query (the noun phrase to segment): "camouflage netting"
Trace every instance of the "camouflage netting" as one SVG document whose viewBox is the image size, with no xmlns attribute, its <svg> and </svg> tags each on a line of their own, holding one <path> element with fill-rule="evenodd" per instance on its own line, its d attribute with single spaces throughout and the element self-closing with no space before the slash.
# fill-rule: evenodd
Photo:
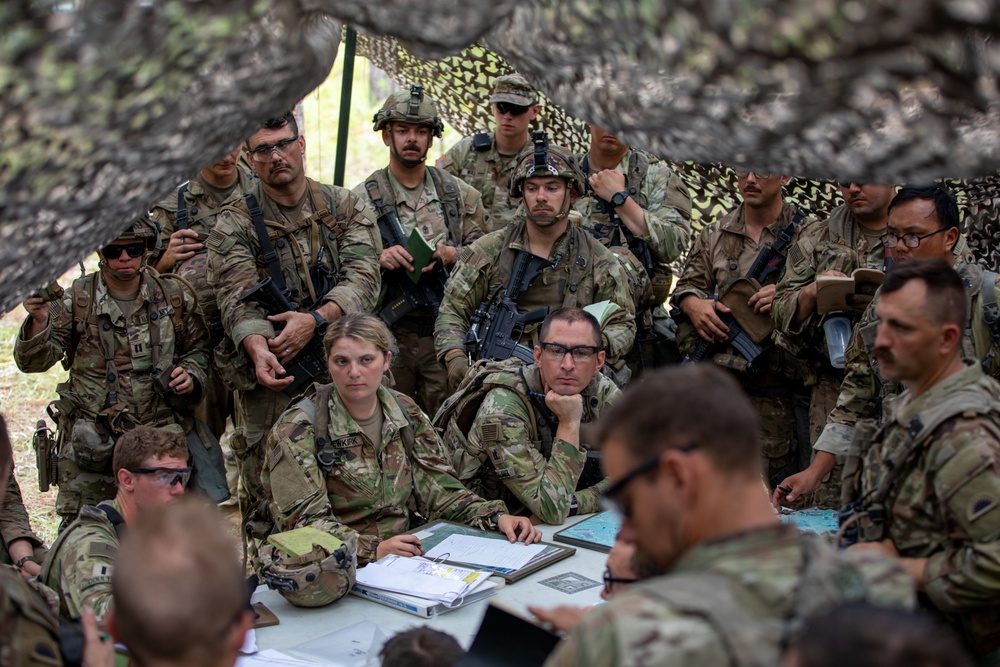
<svg viewBox="0 0 1000 667">
<path fill-rule="evenodd" d="M 0 141 L 0 310 L 5 311 L 43 281 L 53 278 L 203 164 L 222 154 L 253 127 L 254 120 L 287 108 L 325 78 L 336 52 L 339 20 L 374 34 L 400 37 L 416 55 L 442 57 L 479 41 L 537 84 L 548 97 L 574 117 L 594 121 L 630 142 L 682 162 L 720 163 L 811 177 L 903 182 L 934 177 L 972 178 L 994 173 L 1000 165 L 997 72 L 1000 67 L 1000 47 L 989 38 L 997 34 L 1000 14 L 990 0 L 555 0 L 163 0 L 80 0 L 72 22 L 52 10 L 71 3 L 57 0 L 4 0 L 0 5 Z M 994 179 L 964 188 L 992 252 L 997 231 Z M 718 175 L 708 168 L 698 176 L 712 194 L 723 192 Z"/>
</svg>

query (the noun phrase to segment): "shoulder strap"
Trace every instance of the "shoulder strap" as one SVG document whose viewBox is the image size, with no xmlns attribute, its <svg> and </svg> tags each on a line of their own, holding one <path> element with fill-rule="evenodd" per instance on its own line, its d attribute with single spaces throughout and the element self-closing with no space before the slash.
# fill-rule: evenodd
<svg viewBox="0 0 1000 667">
<path fill-rule="evenodd" d="M 79 514 L 65 529 L 58 533 L 57 537 L 49 547 L 47 555 L 42 564 L 37 580 L 49 587 L 50 576 L 56 555 L 71 533 L 82 525 L 82 520 Z M 117 538 L 121 541 L 125 528 L 124 519 L 114 508 L 107 505 L 99 505 L 95 506 L 85 506 L 100 511 L 108 518 L 114 528 Z"/>
<path fill-rule="evenodd" d="M 317 386 L 315 401 L 308 395 L 300 399 L 294 406 L 302 411 L 310 422 L 314 425 L 314 437 L 316 445 L 316 453 L 317 463 L 326 476 L 336 462 L 336 454 L 329 437 L 329 411 L 327 407 L 331 398 L 334 388 L 332 383 Z M 317 404 L 322 408 L 317 410 Z"/>
<path fill-rule="evenodd" d="M 175 218 L 176 228 L 179 230 L 184 229 L 188 229 L 189 212 L 184 198 L 188 188 L 188 182 L 178 187 L 177 198 L 177 209 Z"/>
<path fill-rule="evenodd" d="M 550 459 L 554 437 L 554 433 L 558 428 L 558 420 L 531 389 L 524 374 L 524 365 L 518 367 L 518 373 L 524 385 L 528 399 L 529 412 L 533 411 L 532 420 L 537 426 L 541 443 L 541 453 L 547 462 Z"/>
<path fill-rule="evenodd" d="M 433 166 L 427 166 L 437 193 L 441 200 L 447 227 L 452 241 L 461 246 L 463 238 L 462 220 L 464 216 L 460 215 L 459 190 L 456 177 Z"/>
<path fill-rule="evenodd" d="M 265 265 L 276 288 L 283 293 L 287 293 L 288 289 L 282 273 L 279 259 L 268 234 L 264 223 L 262 210 L 256 197 L 252 193 L 248 193 L 243 197 L 260 244 Z"/>
<path fill-rule="evenodd" d="M 394 191 L 388 179 L 387 172 L 387 168 L 374 171 L 365 182 L 364 186 L 369 197 L 376 209 L 378 216 L 381 217 L 395 210 L 396 203 Z"/>
<path fill-rule="evenodd" d="M 407 453 L 408 457 L 412 458 L 415 442 L 415 432 L 413 424 L 409 417 L 409 413 L 398 394 L 393 394 L 399 409 L 407 420 L 407 424 L 400 429 L 400 436 L 403 442 L 405 452 Z"/>
<path fill-rule="evenodd" d="M 96 324 L 90 305 L 94 300 L 96 274 L 88 274 L 73 282 L 71 287 L 72 315 L 70 341 L 66 351 L 66 367 L 71 369 L 80 339 L 80 329 L 86 323 Z"/>
<path fill-rule="evenodd" d="M 120 542 L 123 539 L 126 527 L 124 520 L 120 513 L 112 506 L 104 504 L 100 504 L 95 507 L 105 514 L 105 515 L 111 523 L 115 531 L 117 537 Z"/>
</svg>

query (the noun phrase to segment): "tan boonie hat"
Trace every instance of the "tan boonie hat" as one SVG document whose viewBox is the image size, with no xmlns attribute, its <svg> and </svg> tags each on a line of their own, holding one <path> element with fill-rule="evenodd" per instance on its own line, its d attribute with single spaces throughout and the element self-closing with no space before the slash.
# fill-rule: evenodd
<svg viewBox="0 0 1000 667">
<path fill-rule="evenodd" d="M 731 309 L 731 313 L 740 326 L 754 342 L 758 344 L 770 335 L 774 327 L 770 313 L 761 313 L 755 312 L 753 307 L 748 304 L 749 299 L 762 288 L 754 279 L 744 277 L 734 281 L 720 297 L 719 301 Z"/>
<path fill-rule="evenodd" d="M 491 103 L 505 102 L 521 106 L 531 106 L 537 103 L 538 98 L 536 90 L 520 73 L 498 77 L 495 82 L 493 93 L 490 98 Z"/>
</svg>

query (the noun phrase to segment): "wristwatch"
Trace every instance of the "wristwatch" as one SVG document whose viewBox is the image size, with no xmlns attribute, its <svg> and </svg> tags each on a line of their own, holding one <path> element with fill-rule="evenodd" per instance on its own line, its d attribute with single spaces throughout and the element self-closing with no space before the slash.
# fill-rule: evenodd
<svg viewBox="0 0 1000 667">
<path fill-rule="evenodd" d="M 614 194 L 611 199 L 611 205 L 616 208 L 621 206 L 625 203 L 629 196 L 629 193 L 626 191 L 621 191 Z"/>
<path fill-rule="evenodd" d="M 499 524 L 500 518 L 506 513 L 504 512 L 498 512 L 494 515 L 493 519 L 496 526 L 496 529 L 499 530 Z"/>
<path fill-rule="evenodd" d="M 328 327 L 328 323 L 326 319 L 320 315 L 317 311 L 311 311 L 310 313 L 316 322 L 316 332 L 321 336 L 325 335 Z"/>
</svg>

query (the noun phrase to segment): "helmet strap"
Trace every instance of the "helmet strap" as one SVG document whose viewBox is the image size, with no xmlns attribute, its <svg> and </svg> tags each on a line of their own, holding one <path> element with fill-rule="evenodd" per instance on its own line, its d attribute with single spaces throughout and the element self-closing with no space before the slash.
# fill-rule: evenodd
<svg viewBox="0 0 1000 667">
<path fill-rule="evenodd" d="M 559 211 L 554 215 L 535 215 L 527 211 L 527 218 L 537 226 L 545 228 L 555 225 L 568 217 L 571 199 L 572 186 L 567 182 L 564 198 Z"/>
</svg>

